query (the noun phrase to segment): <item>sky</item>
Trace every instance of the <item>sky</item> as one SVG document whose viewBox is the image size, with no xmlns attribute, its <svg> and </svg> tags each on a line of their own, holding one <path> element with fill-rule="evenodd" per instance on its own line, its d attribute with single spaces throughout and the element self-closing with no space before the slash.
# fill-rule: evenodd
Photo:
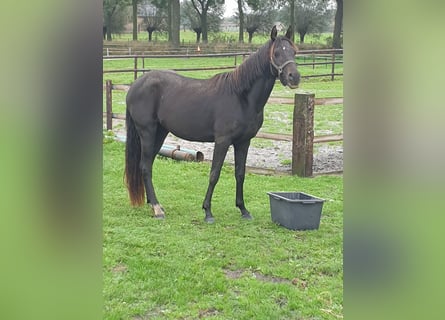
<svg viewBox="0 0 445 320">
<path fill-rule="evenodd" d="M 237 1 L 235 0 L 225 0 L 225 5 L 226 11 L 225 9 L 224 17 L 229 17 L 233 16 L 233 15 L 237 9 Z"/>
<path fill-rule="evenodd" d="M 225 5 L 226 11 L 225 9 L 224 17 L 230 17 L 234 15 L 234 14 L 237 10 L 237 0 L 225 0 Z M 335 7 L 335 2 L 336 1 L 330 0 L 330 6 Z"/>
</svg>

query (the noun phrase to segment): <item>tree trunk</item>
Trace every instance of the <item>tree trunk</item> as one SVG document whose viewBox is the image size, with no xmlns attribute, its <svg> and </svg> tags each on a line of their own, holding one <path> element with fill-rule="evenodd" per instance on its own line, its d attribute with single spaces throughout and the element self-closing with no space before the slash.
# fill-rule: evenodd
<svg viewBox="0 0 445 320">
<path fill-rule="evenodd" d="M 138 0 L 132 0 L 132 15 L 133 15 L 132 19 L 133 27 L 133 40 L 136 41 L 137 41 L 138 35 L 137 29 L 138 25 L 137 20 L 137 6 Z"/>
<path fill-rule="evenodd" d="M 243 4 L 243 0 L 237 0 L 238 4 L 239 20 L 239 42 L 242 43 L 244 42 L 244 21 Z"/>
<path fill-rule="evenodd" d="M 195 28 L 193 29 L 196 34 L 196 43 L 199 43 L 200 41 L 201 35 L 201 31 L 200 27 L 199 29 L 197 28 Z"/>
<path fill-rule="evenodd" d="M 174 0 L 168 0 L 167 5 L 167 25 L 168 37 L 168 41 L 172 41 L 172 26 L 171 28 L 172 22 L 172 1 Z"/>
<path fill-rule="evenodd" d="M 254 32 L 248 32 L 249 37 L 248 38 L 248 43 L 251 44 L 252 42 L 252 40 Z"/>
<path fill-rule="evenodd" d="M 202 35 L 202 39 L 203 43 L 207 43 L 208 41 L 208 33 L 207 16 L 207 11 L 205 11 L 203 10 L 201 17 L 201 21 Z"/>
<path fill-rule="evenodd" d="M 341 48 L 341 34 L 342 28 L 343 8 L 343 0 L 336 0 L 337 4 L 337 7 L 335 17 L 335 22 L 333 36 L 333 48 Z"/>
<path fill-rule="evenodd" d="M 152 40 L 152 34 L 154 30 L 147 30 L 148 34 L 148 41 L 151 42 Z"/>
<path fill-rule="evenodd" d="M 180 4 L 179 0 L 171 0 L 171 42 L 174 48 L 179 48 L 180 42 Z"/>
<path fill-rule="evenodd" d="M 307 33 L 301 33 L 299 34 L 300 42 L 300 43 L 304 43 L 305 34 Z"/>
<path fill-rule="evenodd" d="M 295 34 L 294 30 L 296 30 L 295 25 L 295 0 L 290 0 L 290 25 L 292 28 L 291 39 L 293 43 L 294 41 L 294 34 Z"/>
<path fill-rule="evenodd" d="M 111 28 L 107 27 L 107 41 L 112 41 L 112 39 Z"/>
</svg>

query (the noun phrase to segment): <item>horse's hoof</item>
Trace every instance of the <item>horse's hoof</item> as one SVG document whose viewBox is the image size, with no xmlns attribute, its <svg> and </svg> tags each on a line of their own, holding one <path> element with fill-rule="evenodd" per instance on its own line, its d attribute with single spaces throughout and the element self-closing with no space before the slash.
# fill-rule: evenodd
<svg viewBox="0 0 445 320">
<path fill-rule="evenodd" d="M 248 213 L 246 214 L 242 214 L 242 218 L 248 220 L 253 220 L 253 217 Z"/>
<path fill-rule="evenodd" d="M 210 224 L 213 224 L 215 221 L 216 220 L 212 217 L 211 216 L 209 217 L 206 216 L 205 219 L 206 222 Z"/>
<path fill-rule="evenodd" d="M 154 214 L 154 218 L 157 219 L 165 219 L 165 212 L 163 208 L 160 204 L 155 204 L 157 205 L 153 205 L 152 208 Z"/>
</svg>

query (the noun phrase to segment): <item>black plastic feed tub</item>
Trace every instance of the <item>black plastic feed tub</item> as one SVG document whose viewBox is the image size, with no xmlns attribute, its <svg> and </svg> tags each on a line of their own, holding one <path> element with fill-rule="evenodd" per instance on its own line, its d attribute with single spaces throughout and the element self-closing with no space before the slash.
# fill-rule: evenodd
<svg viewBox="0 0 445 320">
<path fill-rule="evenodd" d="M 270 200 L 270 208 L 272 221 L 288 229 L 295 230 L 309 230 L 318 229 L 319 227 L 321 215 L 324 200 L 302 192 L 268 192 Z"/>
</svg>

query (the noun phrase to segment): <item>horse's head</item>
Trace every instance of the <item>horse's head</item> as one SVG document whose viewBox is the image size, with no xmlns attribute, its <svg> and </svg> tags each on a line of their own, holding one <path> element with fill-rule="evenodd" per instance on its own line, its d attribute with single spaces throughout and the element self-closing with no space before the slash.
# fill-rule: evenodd
<svg viewBox="0 0 445 320">
<path fill-rule="evenodd" d="M 297 69 L 295 61 L 295 56 L 297 52 L 297 48 L 291 39 L 292 31 L 290 26 L 284 36 L 277 36 L 277 29 L 274 25 L 271 32 L 272 45 L 270 51 L 270 61 L 273 74 L 278 77 L 283 85 L 292 88 L 297 88 L 300 81 L 300 74 Z"/>
</svg>

